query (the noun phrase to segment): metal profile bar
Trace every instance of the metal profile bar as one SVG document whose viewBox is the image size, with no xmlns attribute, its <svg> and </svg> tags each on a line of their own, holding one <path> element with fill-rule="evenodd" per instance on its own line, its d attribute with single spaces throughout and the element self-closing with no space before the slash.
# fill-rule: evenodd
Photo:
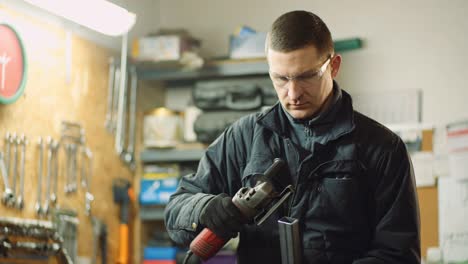
<svg viewBox="0 0 468 264">
<path fill-rule="evenodd" d="M 301 263 L 302 259 L 302 249 L 300 236 L 299 231 L 299 222 L 297 219 L 289 217 L 283 217 L 278 220 L 279 232 L 282 264 L 296 264 Z"/>
</svg>

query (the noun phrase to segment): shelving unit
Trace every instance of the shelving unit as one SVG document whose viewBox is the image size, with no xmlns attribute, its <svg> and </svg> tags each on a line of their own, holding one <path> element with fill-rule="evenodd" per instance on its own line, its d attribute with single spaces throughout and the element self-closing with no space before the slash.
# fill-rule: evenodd
<svg viewBox="0 0 468 264">
<path fill-rule="evenodd" d="M 204 149 L 200 148 L 195 149 L 149 149 L 143 150 L 140 154 L 140 159 L 144 164 L 157 163 L 171 163 L 194 162 L 198 162 L 201 158 L 204 153 Z M 139 218 L 143 221 L 164 220 L 164 205 L 154 206 L 145 206 L 141 205 L 139 212 Z"/>
<path fill-rule="evenodd" d="M 194 162 L 198 162 L 201 158 L 205 150 L 200 148 L 198 149 L 146 149 L 140 153 L 140 159 L 142 162 L 147 164 L 152 163 L 167 163 Z M 140 206 L 139 213 L 139 217 L 141 221 L 164 221 L 164 205 L 160 205 L 158 206 Z"/>
</svg>

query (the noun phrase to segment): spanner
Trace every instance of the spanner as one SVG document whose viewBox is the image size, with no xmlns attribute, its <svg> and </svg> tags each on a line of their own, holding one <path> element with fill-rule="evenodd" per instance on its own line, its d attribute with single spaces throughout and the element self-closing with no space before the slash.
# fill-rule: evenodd
<svg viewBox="0 0 468 264">
<path fill-rule="evenodd" d="M 18 137 L 17 144 L 22 146 L 21 152 L 20 169 L 20 179 L 19 194 L 17 199 L 16 200 L 16 208 L 22 210 L 24 206 L 24 184 L 25 164 L 26 149 L 27 143 L 27 139 L 23 133 L 19 139 Z"/>
<path fill-rule="evenodd" d="M 43 208 L 43 213 L 47 215 L 49 212 L 50 208 L 50 197 L 51 181 L 52 167 L 51 169 L 52 163 L 52 139 L 49 135 L 49 137 L 47 137 L 46 142 L 48 148 L 47 153 L 48 153 L 47 160 L 46 185 L 46 189 L 45 202 Z"/>
<path fill-rule="evenodd" d="M 77 154 L 77 145 L 73 143 L 67 143 L 66 145 L 65 143 L 66 159 L 66 176 L 65 193 L 68 194 L 72 192 L 75 192 L 77 188 L 76 179 L 77 174 L 76 172 L 77 166 L 77 162 L 76 158 Z"/>
<path fill-rule="evenodd" d="M 52 190 L 50 196 L 50 200 L 55 206 L 57 205 L 58 193 L 57 195 L 58 189 L 58 155 L 57 157 L 59 144 L 56 140 L 52 140 L 52 148 L 51 146 L 52 152 L 52 156 L 51 167 L 52 165 L 51 172 L 51 176 L 53 183 L 53 187 L 51 187 Z"/>
<path fill-rule="evenodd" d="M 85 151 L 85 156 L 87 161 L 86 164 L 86 172 L 84 176 L 85 184 L 86 188 L 85 201 L 85 213 L 88 217 L 91 213 L 91 204 L 93 200 L 94 202 L 94 197 L 90 191 L 93 172 L 93 165 L 92 160 L 93 156 L 91 151 L 89 148 L 85 148 L 84 153 Z M 82 165 L 83 167 L 84 165 L 84 160 L 83 158 Z"/>
<path fill-rule="evenodd" d="M 9 201 L 8 207 L 9 206 L 14 206 L 15 204 L 16 194 L 17 168 L 18 150 L 17 137 L 15 133 L 14 132 L 10 138 L 10 145 L 13 145 L 13 162 L 10 171 L 9 175 L 12 180 L 12 192 L 13 196 Z"/>
<path fill-rule="evenodd" d="M 86 190 L 88 186 L 87 171 L 87 164 L 89 163 L 89 159 L 87 162 L 87 148 L 83 147 L 81 149 L 81 164 L 80 162 L 81 170 L 81 186 Z"/>
<path fill-rule="evenodd" d="M 9 180 L 8 180 L 6 167 L 4 161 L 3 153 L 1 151 L 0 153 L 0 172 L 2 175 L 5 187 L 5 189 L 2 198 L 2 203 L 6 205 L 8 205 L 13 197 L 13 193 L 9 185 Z"/>
<path fill-rule="evenodd" d="M 42 170 L 43 159 L 44 149 L 44 145 L 43 141 L 41 137 L 39 137 L 37 145 L 38 147 L 38 155 L 37 174 L 38 180 L 37 187 L 38 185 L 37 192 L 37 200 L 35 206 L 35 210 L 38 215 L 42 215 L 41 201 L 42 193 L 41 195 L 42 189 L 42 174 L 43 168 Z"/>
<path fill-rule="evenodd" d="M 75 192 L 77 189 L 77 156 L 78 146 L 75 144 L 71 144 L 70 147 L 71 159 L 70 164 L 71 162 L 71 175 L 70 192 Z"/>
<path fill-rule="evenodd" d="M 70 191 L 71 177 L 71 160 L 70 145 L 69 143 L 65 143 L 64 145 L 65 155 L 65 180 L 64 191 L 67 195 Z"/>
<path fill-rule="evenodd" d="M 11 136 L 9 132 L 7 132 L 4 139 L 5 149 L 4 162 L 6 170 L 6 175 L 7 179 L 9 177 L 9 173 L 10 157 L 10 138 Z"/>
</svg>

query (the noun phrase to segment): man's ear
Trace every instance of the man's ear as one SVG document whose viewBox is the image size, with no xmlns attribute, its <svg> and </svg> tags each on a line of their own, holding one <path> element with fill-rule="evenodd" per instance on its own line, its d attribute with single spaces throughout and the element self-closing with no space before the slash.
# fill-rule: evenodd
<svg viewBox="0 0 468 264">
<path fill-rule="evenodd" d="M 338 74 L 341 64 L 342 59 L 341 55 L 337 54 L 333 57 L 333 58 L 331 62 L 331 72 L 332 78 L 335 78 Z"/>
</svg>

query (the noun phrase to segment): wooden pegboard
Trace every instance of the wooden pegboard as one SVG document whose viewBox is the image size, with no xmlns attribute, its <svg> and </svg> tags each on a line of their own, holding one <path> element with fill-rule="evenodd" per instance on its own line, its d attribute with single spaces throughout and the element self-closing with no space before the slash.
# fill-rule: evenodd
<svg viewBox="0 0 468 264">
<path fill-rule="evenodd" d="M 37 190 L 37 151 L 36 142 L 38 137 L 50 136 L 58 140 L 60 136 L 60 122 L 66 120 L 80 123 L 85 130 L 86 136 L 86 145 L 93 151 L 93 176 L 91 190 L 95 199 L 92 205 L 92 214 L 105 222 L 108 226 L 108 262 L 114 264 L 118 249 L 118 207 L 113 203 L 112 188 L 112 180 L 117 177 L 121 177 L 132 180 L 132 174 L 120 160 L 114 150 L 114 137 L 107 132 L 104 126 L 107 97 L 108 58 L 112 55 L 110 51 L 76 36 L 72 36 L 72 61 L 69 79 L 66 75 L 66 33 L 64 29 L 0 6 L 0 11 L 8 15 L 4 21 L 15 27 L 23 41 L 26 50 L 28 67 L 27 82 L 24 93 L 14 104 L 0 106 L 0 135 L 2 139 L 0 145 L 3 150 L 3 138 L 6 132 L 24 133 L 29 141 L 26 153 L 25 182 L 25 208 L 21 211 L 0 205 L 0 215 L 33 219 L 38 218 L 34 209 Z M 78 255 L 91 257 L 92 248 L 92 232 L 91 219 L 84 214 L 85 191 L 80 188 L 77 193 L 68 196 L 63 193 L 64 179 L 59 173 L 59 190 L 58 199 L 60 207 L 77 210 L 79 216 Z M 1 192 L 3 192 L 3 183 L 0 183 Z M 63 165 L 63 155 L 60 161 Z"/>
</svg>

